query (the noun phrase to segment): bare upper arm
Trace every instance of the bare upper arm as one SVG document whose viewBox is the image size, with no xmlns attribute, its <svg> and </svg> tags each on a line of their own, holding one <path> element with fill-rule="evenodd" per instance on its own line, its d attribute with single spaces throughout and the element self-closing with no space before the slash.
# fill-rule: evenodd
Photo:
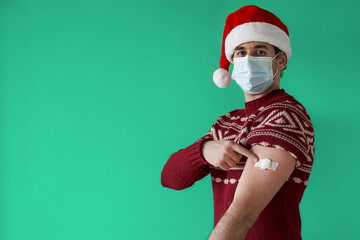
<svg viewBox="0 0 360 240">
<path fill-rule="evenodd" d="M 251 150 L 261 159 L 264 158 L 268 158 L 280 164 L 275 171 L 269 170 L 270 169 L 264 170 L 253 166 L 255 164 L 251 159 L 247 160 L 246 164 L 236 189 L 233 202 L 237 213 L 235 214 L 243 214 L 242 218 L 245 217 L 251 221 L 255 221 L 261 212 L 271 200 L 292 173 L 295 168 L 295 159 L 288 152 L 274 148 L 259 146 L 253 146 Z"/>
</svg>

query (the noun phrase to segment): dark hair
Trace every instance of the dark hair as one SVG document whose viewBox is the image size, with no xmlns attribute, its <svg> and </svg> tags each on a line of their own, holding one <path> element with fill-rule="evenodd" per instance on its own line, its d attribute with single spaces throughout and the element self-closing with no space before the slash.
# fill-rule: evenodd
<svg viewBox="0 0 360 240">
<path fill-rule="evenodd" d="M 274 47 L 275 55 L 279 53 L 281 50 L 275 46 L 272 47 Z M 281 78 L 283 75 L 283 71 L 286 70 L 287 66 L 281 71 L 280 76 Z M 277 55 L 276 59 L 278 57 Z"/>
</svg>

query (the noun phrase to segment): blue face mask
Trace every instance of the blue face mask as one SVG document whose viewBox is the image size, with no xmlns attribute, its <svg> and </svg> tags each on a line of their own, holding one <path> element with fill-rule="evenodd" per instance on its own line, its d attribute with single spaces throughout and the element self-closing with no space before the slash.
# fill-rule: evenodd
<svg viewBox="0 0 360 240">
<path fill-rule="evenodd" d="M 279 53 L 274 57 L 256 57 L 248 55 L 244 57 L 234 58 L 234 65 L 232 73 L 232 77 L 241 88 L 246 92 L 250 94 L 259 94 L 263 92 L 267 89 L 272 85 L 274 76 L 278 73 L 278 69 L 273 76 L 272 64 L 272 60 L 277 57 Z"/>
</svg>

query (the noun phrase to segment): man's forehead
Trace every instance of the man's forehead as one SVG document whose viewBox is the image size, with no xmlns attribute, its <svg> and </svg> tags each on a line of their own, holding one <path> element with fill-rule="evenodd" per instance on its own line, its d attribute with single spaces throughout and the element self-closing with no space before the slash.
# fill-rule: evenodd
<svg viewBox="0 0 360 240">
<path fill-rule="evenodd" d="M 248 48 L 261 49 L 259 48 L 267 49 L 271 48 L 272 45 L 268 43 L 264 42 L 257 41 L 253 41 L 251 42 L 246 42 L 239 45 L 235 48 L 235 50 L 239 50 Z"/>
</svg>

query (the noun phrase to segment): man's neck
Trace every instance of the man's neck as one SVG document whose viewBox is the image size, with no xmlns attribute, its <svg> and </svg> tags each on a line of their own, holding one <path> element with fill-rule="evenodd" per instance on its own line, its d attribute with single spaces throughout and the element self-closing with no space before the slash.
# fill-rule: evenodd
<svg viewBox="0 0 360 240">
<path fill-rule="evenodd" d="M 247 102 L 252 101 L 259 98 L 264 96 L 271 92 L 272 91 L 276 89 L 280 89 L 279 85 L 274 84 L 270 86 L 265 92 L 258 94 L 251 94 L 244 92 L 245 97 L 245 101 Z"/>
</svg>

